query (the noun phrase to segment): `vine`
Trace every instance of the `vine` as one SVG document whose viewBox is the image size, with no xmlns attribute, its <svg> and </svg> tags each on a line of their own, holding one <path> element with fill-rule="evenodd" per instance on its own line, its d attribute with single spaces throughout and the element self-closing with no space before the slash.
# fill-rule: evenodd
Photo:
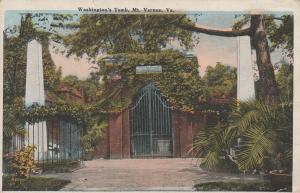
<svg viewBox="0 0 300 193">
<path fill-rule="evenodd" d="M 19 117 L 24 121 L 31 123 L 42 121 L 53 118 L 58 117 L 64 118 L 75 122 L 79 125 L 88 126 L 90 121 L 91 121 L 90 112 L 89 113 L 90 106 L 74 103 L 64 103 L 60 102 L 58 103 L 54 103 L 49 105 L 43 106 L 37 105 L 39 104 L 34 104 L 29 107 L 24 107 L 18 111 L 19 113 Z"/>
<path fill-rule="evenodd" d="M 191 112 L 195 111 L 195 107 L 198 102 L 199 98 L 204 97 L 204 91 L 203 82 L 200 78 L 198 68 L 198 63 L 196 57 L 188 58 L 183 54 L 177 51 L 171 50 L 165 50 L 160 52 L 147 54 L 122 54 L 114 55 L 114 57 L 119 57 L 123 58 L 122 64 L 107 64 L 104 59 L 99 60 L 100 72 L 107 84 L 106 92 L 103 93 L 103 97 L 107 100 L 103 100 L 98 105 L 98 107 L 102 106 L 109 111 L 119 112 L 128 107 L 132 102 L 132 100 L 139 90 L 146 85 L 151 82 L 160 90 L 162 95 L 166 98 L 173 108 L 179 110 L 186 112 Z M 140 65 L 162 65 L 162 73 L 144 74 L 136 74 L 135 68 Z M 115 76 L 120 76 L 119 80 L 114 80 Z"/>
</svg>

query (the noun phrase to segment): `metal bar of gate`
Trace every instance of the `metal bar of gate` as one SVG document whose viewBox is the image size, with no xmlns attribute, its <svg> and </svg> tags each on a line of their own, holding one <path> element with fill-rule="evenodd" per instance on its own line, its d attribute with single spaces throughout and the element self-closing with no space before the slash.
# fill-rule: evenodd
<svg viewBox="0 0 300 193">
<path fill-rule="evenodd" d="M 70 133 L 69 138 L 70 136 L 69 140 L 70 139 L 69 143 L 70 147 L 69 145 L 70 160 L 72 160 L 72 151 L 71 147 L 72 149 L 71 145 L 72 141 L 71 136 L 72 138 L 71 133 L 72 128 L 70 123 L 69 121 L 69 133 L 70 131 L 69 135 Z"/>
<path fill-rule="evenodd" d="M 35 139 L 34 131 L 35 127 L 35 123 L 33 123 L 33 130 L 32 128 L 33 132 L 33 138 L 32 136 L 33 142 L 33 147 L 34 147 L 35 146 L 34 137 Z M 34 156 L 35 157 L 35 149 L 33 148 L 33 151 Z M 34 158 L 33 161 L 34 164 L 35 162 L 35 158 Z"/>
<path fill-rule="evenodd" d="M 150 144 L 151 152 L 151 156 L 153 156 L 153 143 L 152 128 L 152 124 L 151 109 L 151 96 L 150 89 L 149 87 L 148 96 L 149 96 L 148 99 L 148 105 L 149 109 L 148 107 L 149 115 L 148 114 L 149 118 L 149 122 L 150 138 Z"/>
<path fill-rule="evenodd" d="M 62 140 L 63 142 L 62 137 L 62 131 L 61 124 L 61 120 L 60 118 L 58 123 L 59 127 L 59 162 L 63 161 L 62 160 Z"/>
<path fill-rule="evenodd" d="M 147 135 L 149 135 L 149 126 L 148 128 L 149 123 L 149 119 L 147 119 L 147 109 L 145 108 L 147 104 L 148 99 L 148 95 L 146 93 L 145 97 L 144 104 L 143 108 L 145 115 L 143 118 L 145 121 L 144 127 L 146 135 L 144 137 L 147 139 L 145 140 L 149 142 L 147 137 L 148 137 Z M 145 142 L 143 145 L 144 151 L 142 152 L 147 152 L 148 154 L 147 149 L 148 151 L 147 146 L 147 145 Z M 145 153 L 144 156 L 146 155 Z"/>
<path fill-rule="evenodd" d="M 40 135 L 40 131 L 39 133 L 40 127 L 40 122 L 38 122 L 38 126 L 37 131 L 38 129 L 37 133 L 38 131 L 38 143 L 37 147 L 38 153 L 37 151 L 38 155 L 38 164 L 40 160 L 39 159 L 39 155 L 40 147 L 39 147 L 40 145 L 39 141 Z"/>
<path fill-rule="evenodd" d="M 27 146 L 28 146 L 30 142 L 29 143 L 30 132 L 29 127 L 29 123 L 27 123 L 28 136 L 27 137 Z"/>
<path fill-rule="evenodd" d="M 47 164 L 49 161 L 49 142 L 50 130 L 47 126 L 46 128 L 47 136 Z"/>
<path fill-rule="evenodd" d="M 62 128 L 62 146 L 61 150 L 62 148 L 62 152 L 61 159 L 64 160 L 65 160 L 65 131 L 66 131 L 64 127 L 65 126 L 64 121 L 60 121 L 62 122 L 60 123 Z"/>
<path fill-rule="evenodd" d="M 60 146 L 60 118 L 58 118 L 58 120 L 56 124 L 56 128 L 57 132 L 55 133 L 57 133 L 56 140 L 56 151 L 57 163 L 59 162 L 59 158 Z"/>
<path fill-rule="evenodd" d="M 143 107 L 145 102 L 146 96 L 142 100 L 141 106 L 139 106 L 139 107 L 141 111 L 142 115 L 143 116 L 139 117 L 141 122 L 141 126 L 138 131 L 140 132 L 137 133 L 138 137 L 138 144 L 139 150 L 138 154 L 142 154 L 140 153 L 144 151 L 144 147 L 141 140 L 141 137 L 140 137 L 143 132 L 144 132 L 146 120 L 145 122 L 143 119 L 145 116 L 144 108 L 141 108 Z M 144 156 L 143 153 L 142 156 Z"/>
<path fill-rule="evenodd" d="M 51 158 L 51 162 L 53 165 L 53 159 L 54 149 L 53 136 L 54 134 L 53 129 L 54 125 L 53 127 L 54 124 L 52 119 L 51 121 L 51 127 L 52 125 L 51 130 L 51 141 L 52 147 L 51 151 L 52 149 Z"/>
<path fill-rule="evenodd" d="M 170 109 L 166 100 L 155 88 L 154 85 L 149 85 L 144 88 L 133 103 L 134 104 L 130 111 L 130 122 L 132 130 L 131 134 L 132 146 L 131 144 L 132 152 L 132 156 L 142 156 L 140 157 L 159 155 L 170 155 L 170 148 L 166 149 L 171 143 L 170 135 L 171 131 L 171 120 Z M 170 140 L 162 142 L 158 148 L 158 140 Z"/>
<path fill-rule="evenodd" d="M 166 120 L 167 122 L 166 117 L 166 109 L 164 105 L 165 103 L 165 101 L 162 102 L 163 107 L 162 105 L 163 113 L 163 130 L 162 135 L 166 135 L 167 134 L 166 129 L 167 129 L 166 126 Z"/>
<path fill-rule="evenodd" d="M 42 156 L 43 170 L 45 167 L 45 161 L 44 158 L 45 160 L 44 156 L 45 152 L 44 147 L 44 121 L 42 124 Z M 45 123 L 46 125 L 46 122 Z"/>
<path fill-rule="evenodd" d="M 135 117 L 134 117 L 137 121 L 137 123 L 134 134 L 135 140 L 135 150 L 136 156 L 138 155 L 139 151 L 138 152 L 139 148 L 139 141 L 137 136 L 140 128 L 142 127 L 142 122 L 140 121 L 140 117 L 136 115 L 138 115 L 138 114 L 142 115 L 142 113 L 140 107 L 141 106 L 138 106 L 134 109 L 135 113 Z M 142 100 L 141 103 L 139 104 L 142 104 Z"/>
</svg>

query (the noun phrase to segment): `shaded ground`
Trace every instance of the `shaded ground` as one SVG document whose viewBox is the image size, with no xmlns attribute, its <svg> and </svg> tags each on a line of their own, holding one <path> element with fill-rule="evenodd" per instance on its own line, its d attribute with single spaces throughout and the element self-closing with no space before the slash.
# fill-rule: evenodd
<svg viewBox="0 0 300 193">
<path fill-rule="evenodd" d="M 168 190 L 172 191 L 181 190 L 193 191 L 193 185 L 201 182 L 218 181 L 223 181 L 240 179 L 241 175 L 232 175 L 208 172 L 197 167 L 196 160 L 191 159 L 173 158 L 168 159 L 131 159 L 109 160 L 101 159 L 84 162 L 85 167 L 71 173 L 50 174 L 46 175 L 71 180 L 71 183 L 64 187 L 62 190 L 66 191 L 70 190 L 77 191 L 98 191 L 105 190 L 109 191 L 128 190 Z M 251 179 L 255 180 L 255 178 L 247 177 L 247 179 Z"/>
</svg>

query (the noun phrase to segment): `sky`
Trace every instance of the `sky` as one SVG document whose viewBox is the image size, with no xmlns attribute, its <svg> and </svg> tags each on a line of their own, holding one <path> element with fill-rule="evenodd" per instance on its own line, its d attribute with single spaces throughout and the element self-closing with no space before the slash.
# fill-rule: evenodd
<svg viewBox="0 0 300 193">
<path fill-rule="evenodd" d="M 195 35 L 198 36 L 200 41 L 196 44 L 194 48 L 191 52 L 195 54 L 198 59 L 198 61 L 200 68 L 200 75 L 203 76 L 205 72 L 206 66 L 215 66 L 218 61 L 226 65 L 237 66 L 237 37 L 222 37 L 203 34 L 199 34 Z M 56 66 L 62 68 L 63 76 L 70 75 L 75 75 L 82 79 L 87 78 L 92 69 L 91 68 L 92 64 L 88 61 L 86 57 L 82 58 L 76 58 L 72 56 L 68 58 L 61 54 L 56 52 L 51 45 L 50 50 L 52 58 Z M 187 12 L 188 16 L 198 24 L 216 28 L 231 28 L 236 20 L 235 15 L 242 13 L 234 12 Z M 5 28 L 20 24 L 20 20 L 22 11 L 7 11 L 5 15 Z M 281 52 L 277 50 L 271 54 L 271 59 L 273 64 L 281 60 Z M 66 10 L 68 11 L 47 11 L 50 13 L 78 13 L 75 11 Z M 279 15 L 283 13 L 275 13 Z M 254 57 L 253 58 L 254 63 Z"/>
</svg>

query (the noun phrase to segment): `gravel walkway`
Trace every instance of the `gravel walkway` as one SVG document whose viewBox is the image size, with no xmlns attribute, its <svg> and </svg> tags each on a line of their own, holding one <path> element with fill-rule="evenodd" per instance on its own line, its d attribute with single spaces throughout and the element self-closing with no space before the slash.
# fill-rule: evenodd
<svg viewBox="0 0 300 193">
<path fill-rule="evenodd" d="M 45 175 L 48 176 L 57 177 L 71 180 L 71 183 L 66 186 L 61 190 L 65 191 L 131 191 L 144 190 L 151 191 L 155 190 L 168 191 L 193 191 L 193 185 L 197 183 L 204 182 L 221 180 L 222 181 L 240 179 L 241 176 L 207 172 L 199 168 L 195 159 L 169 158 L 171 159 L 132 159 L 110 160 L 100 159 L 84 162 L 84 167 L 71 173 L 51 174 Z M 250 178 L 246 178 L 255 180 L 257 178 Z"/>
</svg>

